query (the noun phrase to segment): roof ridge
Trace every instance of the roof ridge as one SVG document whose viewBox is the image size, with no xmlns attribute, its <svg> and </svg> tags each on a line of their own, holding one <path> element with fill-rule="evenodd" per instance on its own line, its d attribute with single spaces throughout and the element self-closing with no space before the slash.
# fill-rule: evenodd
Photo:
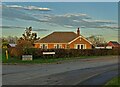
<svg viewBox="0 0 120 87">
<path fill-rule="evenodd" d="M 65 32 L 68 33 L 66 32 L 76 33 L 72 31 L 55 31 L 52 33 L 59 32 Z"/>
<path fill-rule="evenodd" d="M 70 31 L 72 32 L 66 31 L 57 31 L 53 32 L 54 33 L 73 33 L 77 35 L 77 33 Z M 51 33 L 51 34 L 52 34 L 52 33 Z"/>
<path fill-rule="evenodd" d="M 40 39 L 38 42 L 68 42 L 78 37 L 77 33 L 68 31 L 64 32 L 66 31 L 56 31 L 54 32 L 53 32 L 46 36 Z M 62 38 L 62 39 L 61 40 L 61 38 Z"/>
<path fill-rule="evenodd" d="M 116 41 L 109 41 L 112 42 L 118 42 Z"/>
</svg>

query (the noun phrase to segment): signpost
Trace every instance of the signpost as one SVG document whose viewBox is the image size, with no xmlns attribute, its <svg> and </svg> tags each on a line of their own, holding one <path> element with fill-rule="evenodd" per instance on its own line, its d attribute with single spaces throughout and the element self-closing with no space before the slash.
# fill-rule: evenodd
<svg viewBox="0 0 120 87">
<path fill-rule="evenodd" d="M 55 54 L 55 52 L 43 52 L 44 55 Z"/>
<path fill-rule="evenodd" d="M 43 58 L 45 54 L 46 55 L 53 55 L 54 58 L 55 52 L 43 52 Z"/>
<path fill-rule="evenodd" d="M 26 60 L 33 60 L 33 56 L 31 55 L 22 55 L 22 59 L 23 61 Z"/>
</svg>

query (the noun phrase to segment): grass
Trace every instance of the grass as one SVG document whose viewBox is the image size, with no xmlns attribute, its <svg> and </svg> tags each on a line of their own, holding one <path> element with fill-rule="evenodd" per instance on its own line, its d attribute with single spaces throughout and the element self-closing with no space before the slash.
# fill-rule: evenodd
<svg viewBox="0 0 120 87">
<path fill-rule="evenodd" d="M 23 61 L 19 58 L 15 57 L 17 58 L 10 58 L 10 55 L 8 59 L 8 61 L 6 58 L 4 54 L 2 56 L 2 63 L 9 63 L 13 64 L 18 63 L 27 64 L 25 63 L 29 64 L 33 64 L 46 63 L 60 63 L 61 61 L 65 61 L 79 59 L 91 58 L 95 58 L 98 56 L 83 56 L 72 58 L 74 57 L 68 58 L 40 58 L 34 59 L 31 61 Z"/>
<path fill-rule="evenodd" d="M 115 77 L 106 83 L 104 87 L 120 87 L 120 81 L 119 83 L 120 79 L 120 75 L 119 77 Z"/>
<path fill-rule="evenodd" d="M 35 64 L 48 63 L 61 63 L 62 61 L 66 61 L 78 59 L 83 59 L 92 58 L 96 58 L 99 56 L 84 56 L 76 57 L 62 58 L 35 58 L 31 61 L 23 61 L 19 58 L 16 57 L 12 58 L 9 56 L 8 60 L 7 60 L 5 55 L 3 51 L 2 56 L 0 53 L 1 59 L 0 57 L 0 61 L 2 61 L 2 63 L 7 63 L 14 64 L 18 63 L 25 64 Z"/>
</svg>

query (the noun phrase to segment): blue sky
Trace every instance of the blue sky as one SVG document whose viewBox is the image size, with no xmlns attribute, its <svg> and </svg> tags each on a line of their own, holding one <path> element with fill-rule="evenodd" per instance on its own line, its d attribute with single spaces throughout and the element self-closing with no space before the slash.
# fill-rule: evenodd
<svg viewBox="0 0 120 87">
<path fill-rule="evenodd" d="M 18 0 L 4 0 L 4 2 L 119 2 L 119 0 L 20 0 L 22 1 Z"/>
<path fill-rule="evenodd" d="M 85 36 L 86 37 L 93 35 L 102 35 L 105 39 L 106 41 L 113 40 L 117 40 L 118 38 L 118 30 L 117 26 L 118 16 L 118 11 L 117 2 L 63 2 L 25 2 L 7 2 L 9 3 L 4 2 L 3 4 L 2 13 L 2 20 L 3 32 L 3 36 L 10 36 L 8 35 L 15 36 L 21 36 L 21 35 L 24 31 L 25 27 L 27 27 L 32 26 L 34 31 L 38 33 L 38 36 L 43 37 L 47 35 L 52 32 L 57 31 L 71 31 L 76 32 L 77 27 L 80 27 L 81 31 L 81 34 Z"/>
</svg>

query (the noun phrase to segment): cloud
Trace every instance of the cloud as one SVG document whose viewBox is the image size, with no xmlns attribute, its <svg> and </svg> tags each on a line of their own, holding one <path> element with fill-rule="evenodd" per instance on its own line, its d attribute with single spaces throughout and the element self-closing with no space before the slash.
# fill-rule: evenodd
<svg viewBox="0 0 120 87">
<path fill-rule="evenodd" d="M 91 17 L 86 14 L 81 14 L 81 13 L 78 13 L 78 14 L 49 15 L 49 16 L 48 15 L 45 16 L 45 18 L 47 18 L 49 20 L 50 23 L 54 23 L 58 25 L 60 25 L 60 26 L 69 25 L 69 26 L 83 26 L 83 25 L 81 25 L 82 24 L 82 19 L 91 19 Z M 85 25 L 84 25 L 85 26 Z M 66 27 L 66 26 L 65 27 Z"/>
<path fill-rule="evenodd" d="M 62 15 L 58 15 L 56 16 L 63 17 L 68 17 L 66 18 L 75 17 L 84 17 L 90 19 L 91 17 L 86 14 L 79 13 L 75 14 L 70 13 Z"/>
<path fill-rule="evenodd" d="M 6 29 L 4 28 L 8 29 L 12 29 L 17 28 L 22 29 L 20 28 L 24 29 L 25 27 L 13 26 L 0 26 L 0 28 L 2 28 Z"/>
<path fill-rule="evenodd" d="M 48 8 L 44 8 L 35 6 L 26 6 L 14 5 L 7 5 L 8 8 L 15 8 L 19 9 L 32 10 L 45 11 L 50 11 L 52 9 Z"/>
<path fill-rule="evenodd" d="M 17 9 L 12 9 L 5 6 L 3 6 L 2 11 L 2 17 L 5 18 L 9 19 L 10 21 L 11 19 L 14 20 L 18 19 L 27 20 L 39 22 L 47 22 L 47 20 L 39 19 L 32 16 L 24 12 Z M 15 7 L 15 6 L 14 5 L 14 7 Z M 16 5 L 16 7 L 17 7 L 17 6 Z"/>
<path fill-rule="evenodd" d="M 64 27 L 69 28 L 73 28 L 73 26 L 68 25 L 64 25 Z"/>
<path fill-rule="evenodd" d="M 70 14 L 56 15 L 49 15 L 47 14 L 44 18 L 48 19 L 48 22 L 56 24 L 62 26 L 69 28 L 79 27 L 86 28 L 95 28 L 100 27 L 107 24 L 117 24 L 117 22 L 113 22 L 112 20 L 96 20 L 89 16 L 90 15 L 84 14 L 79 13 L 77 14 Z M 108 27 L 107 27 L 105 28 L 110 28 Z"/>
<path fill-rule="evenodd" d="M 27 6 L 29 7 L 25 7 L 23 8 L 29 10 L 33 10 L 46 11 L 50 11 L 52 9 L 48 8 L 44 8 L 33 6 Z"/>
<path fill-rule="evenodd" d="M 83 21 L 87 22 L 100 23 L 105 23 L 108 24 L 106 23 L 110 24 L 114 24 L 116 23 L 110 20 L 95 20 L 83 19 Z"/>
<path fill-rule="evenodd" d="M 41 19 L 38 21 L 43 22 L 48 22 L 50 20 L 46 19 Z"/>
<path fill-rule="evenodd" d="M 95 28 L 102 28 L 111 29 L 117 31 L 118 31 L 119 28 L 118 25 L 102 25 Z"/>
<path fill-rule="evenodd" d="M 55 16 L 58 17 L 71 18 L 76 19 L 77 18 L 82 19 L 80 18 L 84 19 L 83 18 L 87 19 L 91 19 L 91 17 L 86 14 L 79 13 L 75 14 L 69 13 L 68 14 L 58 15 Z"/>
<path fill-rule="evenodd" d="M 33 31 L 38 31 L 36 32 L 43 31 L 50 31 L 47 29 L 42 28 L 44 29 L 33 29 Z"/>
<path fill-rule="evenodd" d="M 73 20 L 73 22 L 82 22 L 79 20 Z"/>
<path fill-rule="evenodd" d="M 1 10 L 2 6 L 0 3 L 0 8 Z"/>
<path fill-rule="evenodd" d="M 0 26 L 0 28 L 5 29 L 16 29 L 14 28 L 21 29 L 26 29 L 26 27 L 14 26 Z M 38 28 L 33 28 L 32 31 L 34 32 L 45 31 L 49 31 L 49 30 L 44 28 L 36 29 Z"/>
<path fill-rule="evenodd" d="M 6 7 L 4 5 L 2 13 L 4 19 L 5 18 L 12 20 L 19 19 L 30 21 L 43 22 L 44 22 L 49 25 L 52 26 L 59 26 L 57 25 L 62 26 L 68 28 L 74 28 L 78 27 L 87 28 L 115 28 L 117 27 L 106 26 L 107 24 L 111 25 L 116 24 L 118 23 L 111 20 L 103 20 L 101 19 L 102 20 L 92 19 L 94 18 L 88 15 L 89 14 L 77 13 L 70 13 L 58 15 L 59 14 L 49 14 L 43 13 L 45 14 L 41 13 L 43 14 L 39 13 L 40 14 L 36 13 L 29 14 L 23 11 L 24 10 L 12 9 L 13 8 L 25 9 L 32 10 L 39 10 L 41 9 L 37 9 L 41 7 L 29 6 L 24 6 L 14 5 L 10 5 Z"/>
<path fill-rule="evenodd" d="M 16 5 L 6 5 L 6 7 L 11 8 L 24 8 L 22 6 Z"/>
</svg>

